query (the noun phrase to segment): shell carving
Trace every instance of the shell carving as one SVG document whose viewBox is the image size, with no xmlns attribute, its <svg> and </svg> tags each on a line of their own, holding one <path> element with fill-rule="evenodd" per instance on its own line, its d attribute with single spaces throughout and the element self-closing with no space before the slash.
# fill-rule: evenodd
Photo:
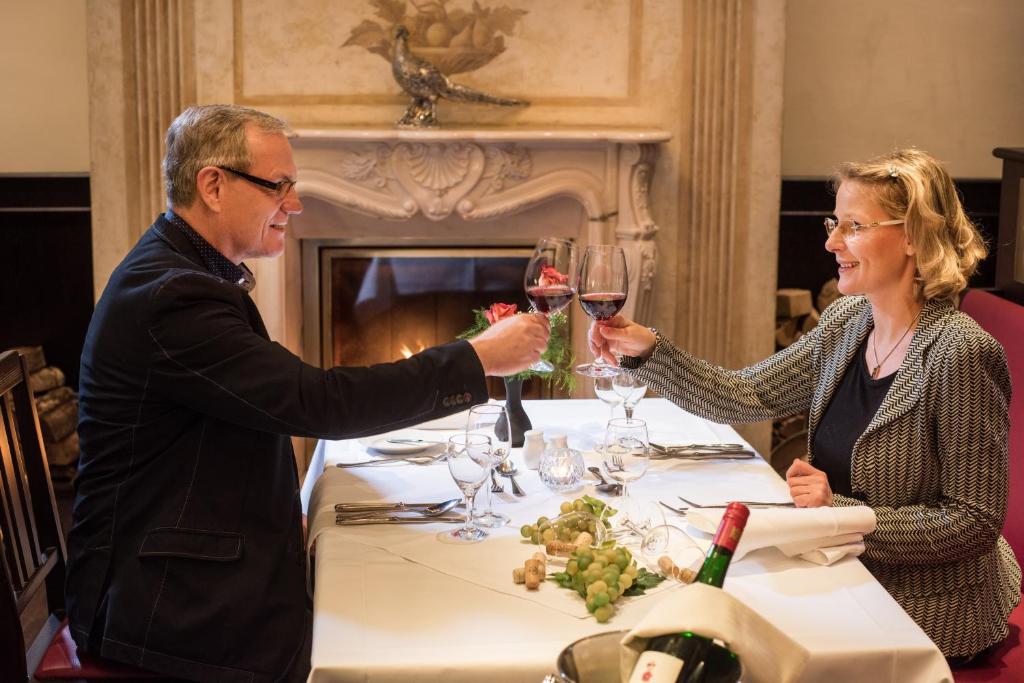
<svg viewBox="0 0 1024 683">
<path fill-rule="evenodd" d="M 469 174 L 472 148 L 466 144 L 447 145 L 418 143 L 407 147 L 405 164 L 413 180 L 420 186 L 441 194 L 461 183 Z"/>
</svg>

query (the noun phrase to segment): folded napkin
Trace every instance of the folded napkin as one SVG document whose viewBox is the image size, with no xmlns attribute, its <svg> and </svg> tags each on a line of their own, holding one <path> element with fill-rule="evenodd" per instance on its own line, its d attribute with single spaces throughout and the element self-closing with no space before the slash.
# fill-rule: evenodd
<svg viewBox="0 0 1024 683">
<path fill-rule="evenodd" d="M 657 603 L 623 639 L 620 644 L 620 679 L 624 682 L 628 680 L 635 664 L 650 638 L 660 635 L 690 631 L 704 636 L 721 640 L 739 657 L 742 668 L 742 680 L 746 683 L 785 683 L 798 680 L 809 658 L 809 651 L 740 600 L 723 590 L 703 584 L 691 584 L 683 588 L 670 592 Z"/>
<path fill-rule="evenodd" d="M 828 565 L 848 555 L 857 556 L 864 551 L 863 536 L 875 530 L 876 518 L 873 510 L 866 506 L 836 508 L 832 507 L 804 508 L 751 508 L 745 530 L 733 557 L 738 560 L 751 551 L 774 545 L 788 557 L 797 556 L 817 564 Z M 707 508 L 701 509 L 690 508 L 687 512 L 687 523 L 702 531 L 715 533 L 725 510 Z"/>
</svg>

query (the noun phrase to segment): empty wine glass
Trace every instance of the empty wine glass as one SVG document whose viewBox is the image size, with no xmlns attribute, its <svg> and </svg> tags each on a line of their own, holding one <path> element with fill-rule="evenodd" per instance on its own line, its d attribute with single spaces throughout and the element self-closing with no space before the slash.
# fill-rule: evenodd
<svg viewBox="0 0 1024 683">
<path fill-rule="evenodd" d="M 487 456 L 491 463 L 492 470 L 506 460 L 511 450 L 511 437 L 506 409 L 501 404 L 487 403 L 472 406 L 468 412 L 466 433 L 484 437 L 488 440 Z M 503 526 L 509 523 L 510 519 L 507 515 L 493 511 L 493 494 L 488 486 L 485 510 L 474 518 L 474 523 L 481 527 L 493 528 Z"/>
<path fill-rule="evenodd" d="M 461 542 L 479 542 L 488 536 L 487 532 L 474 525 L 473 507 L 476 494 L 480 487 L 486 480 L 492 468 L 490 457 L 491 444 L 485 435 L 465 434 L 452 435 L 448 441 L 446 459 L 451 476 L 463 494 L 466 508 L 466 521 L 463 527 L 444 534 L 445 537 Z"/>
<path fill-rule="evenodd" d="M 534 310 L 549 317 L 565 308 L 571 301 L 575 293 L 576 261 L 575 244 L 569 240 L 545 236 L 538 241 L 526 269 L 524 276 L 524 288 Z M 539 372 L 550 372 L 554 370 L 553 366 L 541 358 L 530 368 Z"/>
<path fill-rule="evenodd" d="M 627 526 L 631 521 L 629 515 L 630 503 L 628 489 L 628 484 L 642 477 L 647 470 L 649 463 L 649 442 L 646 422 L 642 420 L 616 418 L 608 422 L 601 452 L 603 468 L 608 477 L 622 484 L 622 509 L 615 522 L 620 526 Z"/>
<path fill-rule="evenodd" d="M 646 384 L 634 376 L 626 372 L 621 372 L 610 380 L 615 393 L 619 396 L 625 411 L 626 419 L 632 418 L 634 409 L 646 393 L 648 388 Z"/>
<path fill-rule="evenodd" d="M 615 388 L 613 384 L 614 377 L 594 377 L 594 394 L 610 408 L 609 420 L 614 419 L 615 415 L 615 408 L 623 402 L 623 397 Z"/>
<path fill-rule="evenodd" d="M 625 304 L 628 293 L 628 275 L 624 250 L 620 247 L 611 245 L 597 245 L 587 247 L 581 265 L 577 284 L 578 298 L 581 306 L 586 313 L 600 324 L 616 315 Z M 611 377 L 619 373 L 619 369 L 609 365 L 600 356 L 594 362 L 577 366 L 576 371 L 580 374 L 592 377 Z"/>
</svg>

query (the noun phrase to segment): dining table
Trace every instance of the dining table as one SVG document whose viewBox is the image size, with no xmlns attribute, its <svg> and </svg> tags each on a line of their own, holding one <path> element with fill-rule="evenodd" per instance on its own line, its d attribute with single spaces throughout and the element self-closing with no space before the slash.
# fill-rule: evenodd
<svg viewBox="0 0 1024 683">
<path fill-rule="evenodd" d="M 557 656 L 569 643 L 600 632 L 631 629 L 665 596 L 685 585 L 671 579 L 640 596 L 619 598 L 609 623 L 598 623 L 575 593 L 546 580 L 536 591 L 513 582 L 513 569 L 542 549 L 521 536 L 521 526 L 558 515 L 561 502 L 592 494 L 615 508 L 622 500 L 595 491 L 596 480 L 589 473 L 576 491 L 551 491 L 535 470 L 525 468 L 519 448 L 509 456 L 524 496 L 512 496 L 508 478 L 497 478 L 505 492 L 494 494 L 493 507 L 512 520 L 479 543 L 454 543 L 445 536 L 454 523 L 336 525 L 335 505 L 370 502 L 438 502 L 461 496 L 442 456 L 447 437 L 466 428 L 457 416 L 403 431 L 401 438 L 423 440 L 418 460 L 377 462 L 373 438 L 318 442 L 301 491 L 308 519 L 309 583 L 314 612 L 310 683 L 420 681 L 537 683 L 554 670 Z M 925 683 L 953 680 L 942 653 L 854 555 L 824 566 L 767 547 L 744 554 L 730 565 L 724 588 L 806 649 L 808 656 L 799 681 Z M 760 455 L 745 459 L 652 458 L 647 472 L 627 487 L 634 503 L 707 504 L 736 500 L 789 501 L 787 484 Z M 599 448 L 609 416 L 608 405 L 593 399 L 523 401 L 533 426 L 549 439 L 563 433 L 589 466 L 600 465 Z M 646 398 L 636 407 L 634 417 L 646 421 L 651 442 L 750 445 L 730 426 L 704 420 L 661 398 Z M 687 524 L 685 515 L 660 506 L 666 524 L 677 528 L 700 549 L 707 549 L 711 537 Z M 344 468 L 338 464 L 373 462 Z M 636 551 L 638 564 L 648 562 Z"/>
</svg>

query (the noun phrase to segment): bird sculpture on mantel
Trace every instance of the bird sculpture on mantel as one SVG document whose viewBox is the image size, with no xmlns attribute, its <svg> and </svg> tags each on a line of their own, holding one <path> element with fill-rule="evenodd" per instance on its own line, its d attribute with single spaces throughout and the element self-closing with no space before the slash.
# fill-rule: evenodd
<svg viewBox="0 0 1024 683">
<path fill-rule="evenodd" d="M 395 30 L 394 53 L 392 61 L 392 72 L 396 82 L 414 99 L 397 123 L 398 127 L 437 127 L 436 104 L 439 97 L 457 101 L 483 103 L 505 106 L 527 106 L 528 101 L 492 96 L 456 83 L 440 71 L 436 66 L 412 53 L 408 45 L 409 30 L 404 26 L 398 25 Z"/>
</svg>

